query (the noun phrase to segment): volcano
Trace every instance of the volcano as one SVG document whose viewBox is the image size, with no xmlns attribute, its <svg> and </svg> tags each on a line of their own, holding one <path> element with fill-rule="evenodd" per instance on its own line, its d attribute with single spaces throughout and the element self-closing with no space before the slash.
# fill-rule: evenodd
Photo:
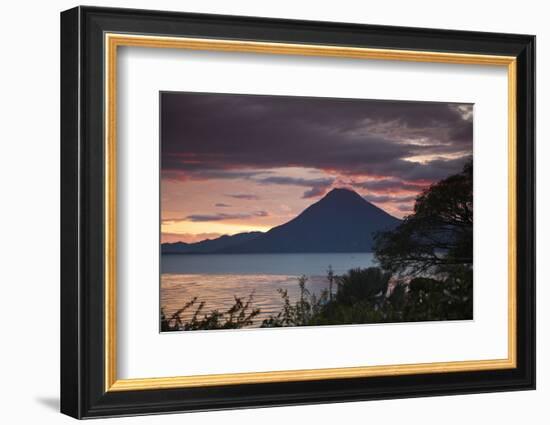
<svg viewBox="0 0 550 425">
<path fill-rule="evenodd" d="M 391 230 L 400 224 L 400 220 L 394 217 L 367 201 L 354 191 L 346 189 L 333 189 L 319 201 L 313 204 L 292 220 L 254 238 L 243 243 L 234 245 L 223 250 L 224 253 L 299 253 L 348 252 L 372 252 L 374 235 L 378 232 Z"/>
</svg>

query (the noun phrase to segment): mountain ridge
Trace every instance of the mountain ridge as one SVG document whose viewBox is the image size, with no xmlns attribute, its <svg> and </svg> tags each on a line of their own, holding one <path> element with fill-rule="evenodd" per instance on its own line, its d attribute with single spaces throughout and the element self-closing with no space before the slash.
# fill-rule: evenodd
<svg viewBox="0 0 550 425">
<path fill-rule="evenodd" d="M 239 244 L 263 234 L 263 232 L 255 231 L 257 232 L 245 232 L 232 235 L 223 235 L 217 238 L 212 239 L 208 239 L 194 243 L 177 242 L 171 243 L 163 243 L 161 246 L 161 252 L 164 254 L 203 254 L 212 253 L 226 248 L 234 244 Z"/>
</svg>

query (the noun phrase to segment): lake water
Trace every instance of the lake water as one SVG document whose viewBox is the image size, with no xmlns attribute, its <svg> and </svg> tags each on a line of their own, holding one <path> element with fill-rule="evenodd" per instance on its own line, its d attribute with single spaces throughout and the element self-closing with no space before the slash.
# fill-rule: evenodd
<svg viewBox="0 0 550 425">
<path fill-rule="evenodd" d="M 253 292 L 253 305 L 262 311 L 255 319 L 253 327 L 261 325 L 262 320 L 281 310 L 282 303 L 278 288 L 287 289 L 291 302 L 297 301 L 299 295 L 298 278 L 303 275 L 307 276 L 306 288 L 312 293 L 319 294 L 323 289 L 328 288 L 327 271 L 330 265 L 336 275 L 341 275 L 350 269 L 359 267 L 363 268 L 375 265 L 373 253 L 327 253 L 315 254 L 255 254 L 161 255 L 161 305 L 169 315 L 180 308 L 195 297 L 206 303 L 203 312 L 209 312 L 213 310 L 226 310 L 233 305 L 235 296 L 246 298 Z M 184 319 L 189 319 L 195 310 L 191 309 L 182 315 Z"/>
</svg>

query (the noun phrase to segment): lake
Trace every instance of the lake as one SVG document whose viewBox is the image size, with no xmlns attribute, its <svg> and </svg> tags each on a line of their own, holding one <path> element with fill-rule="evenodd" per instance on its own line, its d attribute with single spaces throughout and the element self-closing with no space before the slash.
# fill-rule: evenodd
<svg viewBox="0 0 550 425">
<path fill-rule="evenodd" d="M 198 255 L 161 255 L 161 304 L 168 316 L 195 297 L 205 302 L 204 312 L 215 310 L 226 310 L 233 305 L 235 296 L 246 298 L 253 293 L 253 305 L 262 311 L 255 319 L 254 327 L 260 326 L 262 321 L 280 310 L 282 303 L 278 288 L 287 289 L 291 302 L 296 301 L 299 296 L 298 277 L 305 275 L 308 279 L 305 287 L 312 293 L 319 294 L 323 289 L 328 288 L 327 271 L 330 265 L 336 275 L 341 275 L 350 269 L 359 267 L 364 268 L 375 265 L 373 253 L 310 253 L 306 254 L 220 254 Z M 192 316 L 194 308 L 181 315 L 186 320 Z"/>
</svg>

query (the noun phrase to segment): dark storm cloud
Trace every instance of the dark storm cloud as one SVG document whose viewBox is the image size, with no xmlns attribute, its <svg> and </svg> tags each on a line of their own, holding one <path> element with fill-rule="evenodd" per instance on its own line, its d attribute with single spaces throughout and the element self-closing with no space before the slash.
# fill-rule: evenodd
<svg viewBox="0 0 550 425">
<path fill-rule="evenodd" d="M 163 176 L 177 175 L 192 178 L 253 178 L 259 175 L 257 170 L 293 166 L 328 170 L 349 175 L 365 174 L 414 179 L 438 179 L 457 171 L 457 162 L 465 162 L 462 157 L 472 153 L 472 105 L 419 102 L 354 100 L 298 97 L 173 93 L 163 93 L 161 100 L 162 158 Z M 456 161 L 440 158 L 422 165 L 406 159 L 419 155 L 457 157 Z M 320 188 L 310 185 L 311 190 Z"/>
<path fill-rule="evenodd" d="M 176 165 L 181 165 L 183 160 L 186 165 L 184 169 L 180 167 L 170 168 L 171 161 L 162 164 L 163 170 L 163 178 L 166 178 L 170 180 L 183 180 L 188 179 L 197 180 L 220 179 L 247 179 L 263 175 L 270 174 L 270 172 L 266 170 L 243 170 L 221 169 L 214 169 L 204 168 L 204 164 L 206 163 L 189 161 L 184 159 L 175 161 Z M 182 173 L 183 169 L 187 172 Z"/>
<path fill-rule="evenodd" d="M 400 189 L 404 190 L 415 191 L 420 188 L 414 186 L 424 186 L 428 182 L 437 181 L 457 172 L 461 171 L 465 163 L 472 159 L 470 151 L 469 153 L 455 159 L 434 158 L 426 163 L 420 163 L 398 159 L 394 160 L 389 163 L 373 164 L 370 168 L 370 173 L 381 176 L 391 176 L 390 178 L 375 181 L 361 182 L 354 181 L 353 185 L 360 188 L 376 190 L 393 189 L 395 190 Z M 389 170 L 395 170 L 395 172 L 386 172 Z"/>
</svg>

